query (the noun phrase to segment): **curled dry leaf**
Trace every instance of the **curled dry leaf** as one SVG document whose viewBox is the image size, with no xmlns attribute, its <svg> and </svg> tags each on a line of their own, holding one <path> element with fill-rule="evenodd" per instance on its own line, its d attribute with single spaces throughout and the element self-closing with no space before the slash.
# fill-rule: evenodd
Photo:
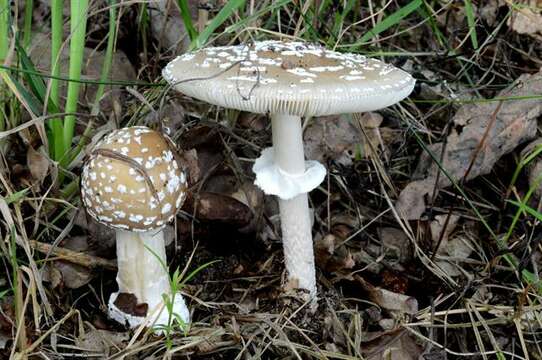
<svg viewBox="0 0 542 360">
<path fill-rule="evenodd" d="M 360 283 L 362 287 L 369 295 L 369 299 L 384 309 L 407 314 L 412 315 L 418 312 L 418 301 L 413 297 L 393 292 L 382 288 L 376 287 L 357 275 L 353 277 Z"/>
<path fill-rule="evenodd" d="M 200 169 L 198 163 L 198 155 L 195 149 L 180 152 L 180 157 L 183 164 L 188 172 L 188 181 L 191 186 L 195 184 L 199 181 L 200 177 Z"/>
<path fill-rule="evenodd" d="M 249 207 L 237 200 L 227 195 L 217 193 L 203 192 L 199 194 L 197 201 L 196 216 L 200 219 L 224 222 L 237 225 L 242 227 L 248 225 L 252 218 L 252 213 Z"/>
<path fill-rule="evenodd" d="M 39 184 L 41 184 L 47 175 L 49 167 L 49 159 L 44 155 L 40 152 L 35 150 L 32 146 L 28 146 L 27 155 L 27 165 L 30 171 L 31 177 L 32 175 L 33 180 Z"/>
<path fill-rule="evenodd" d="M 542 113 L 542 99 L 537 98 L 522 99 L 505 101 L 463 105 L 457 112 L 453 120 L 455 127 L 447 138 L 446 145 L 442 153 L 443 143 L 438 143 L 428 146 L 428 150 L 438 159 L 442 158 L 441 165 L 453 180 L 457 182 L 463 179 L 475 155 L 474 162 L 468 173 L 467 180 L 489 173 L 498 159 L 513 150 L 520 144 L 531 139 L 536 135 L 537 119 Z M 441 171 L 425 151 L 420 157 L 417 168 L 413 176 L 416 180 L 408 184 L 401 193 L 396 204 L 399 215 L 408 220 L 416 220 L 420 218 L 425 210 L 425 197 L 432 194 L 435 187 L 442 188 L 452 184 L 445 174 L 436 175 Z M 498 98 L 521 97 L 526 96 L 530 97 L 534 94 L 542 94 L 542 72 L 531 75 L 521 75 L 509 89 L 504 90 L 499 93 Z"/>
<path fill-rule="evenodd" d="M 322 237 L 317 237 L 315 240 L 315 261 L 318 266 L 328 272 L 347 272 L 355 266 L 355 262 L 351 253 L 343 246 L 337 247 L 339 242 L 336 236 L 329 234 Z"/>
</svg>

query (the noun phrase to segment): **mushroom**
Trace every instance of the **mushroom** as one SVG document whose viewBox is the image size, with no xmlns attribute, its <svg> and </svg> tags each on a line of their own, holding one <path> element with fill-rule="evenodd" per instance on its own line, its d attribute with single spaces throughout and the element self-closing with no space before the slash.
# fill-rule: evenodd
<svg viewBox="0 0 542 360">
<path fill-rule="evenodd" d="M 81 198 L 88 214 L 97 221 L 115 230 L 118 265 L 117 281 L 119 290 L 111 295 L 108 304 L 109 316 L 120 323 L 127 324 L 132 328 L 140 325 L 147 316 L 157 325 L 167 325 L 170 315 L 163 304 L 163 295 L 172 296 L 166 263 L 164 228 L 167 223 L 172 220 L 185 199 L 187 183 L 185 173 L 176 159 L 175 149 L 171 141 L 161 134 L 146 127 L 136 126 L 114 131 L 100 141 L 92 151 L 83 167 L 81 178 Z M 185 323 L 189 323 L 189 313 L 181 294 L 174 294 L 173 313 L 178 314 Z"/>
<path fill-rule="evenodd" d="M 409 95 L 413 89 L 415 82 L 411 75 L 391 65 L 357 54 L 335 52 L 319 46 L 300 42 L 263 41 L 248 45 L 212 47 L 181 55 L 169 63 L 163 71 L 164 78 L 182 93 L 218 106 L 271 115 L 273 147 L 264 149 L 252 168 L 256 175 L 255 183 L 267 194 L 278 196 L 285 261 L 290 287 L 306 289 L 313 299 L 316 294 L 316 286 L 311 223 L 307 194 L 324 180 L 326 171 L 323 165 L 315 161 L 304 161 L 302 118 L 343 113 L 352 113 L 376 110 L 396 103 Z"/>
</svg>

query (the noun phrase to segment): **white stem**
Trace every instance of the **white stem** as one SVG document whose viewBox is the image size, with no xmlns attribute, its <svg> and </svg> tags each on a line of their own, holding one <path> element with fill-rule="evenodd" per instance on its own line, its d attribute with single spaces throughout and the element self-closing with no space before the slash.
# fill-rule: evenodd
<svg viewBox="0 0 542 360">
<path fill-rule="evenodd" d="M 110 317 L 123 324 L 127 323 L 132 328 L 139 326 L 146 318 L 124 313 L 115 305 L 115 301 L 120 293 L 129 293 L 135 295 L 138 304 L 145 303 L 149 306 L 147 315 L 152 315 L 150 323 L 158 325 L 167 325 L 170 320 L 169 314 L 164 305 L 162 295 L 171 293 L 166 259 L 164 235 L 163 231 L 135 232 L 116 230 L 117 258 L 118 266 L 117 281 L 120 291 L 112 294 L 108 304 Z M 179 315 L 186 324 L 190 321 L 189 312 L 180 293 L 175 295 L 173 302 L 173 312 Z"/>
<path fill-rule="evenodd" d="M 171 292 L 168 279 L 168 274 L 161 263 L 167 264 L 166 260 L 164 236 L 163 231 L 135 232 L 120 230 L 116 230 L 116 236 L 118 269 L 117 280 L 119 287 L 119 292 L 135 294 L 138 303 L 147 303 L 151 309 L 162 302 L 162 294 Z"/>
<path fill-rule="evenodd" d="M 279 199 L 282 234 L 286 269 L 290 283 L 294 287 L 308 290 L 312 298 L 316 296 L 316 288 L 314 255 L 311 224 L 309 211 L 307 194 L 303 193 L 289 200 Z M 273 115 L 272 120 L 273 143 L 275 164 L 283 171 L 295 175 L 305 173 L 305 164 L 301 120 L 299 116 L 279 115 Z"/>
</svg>

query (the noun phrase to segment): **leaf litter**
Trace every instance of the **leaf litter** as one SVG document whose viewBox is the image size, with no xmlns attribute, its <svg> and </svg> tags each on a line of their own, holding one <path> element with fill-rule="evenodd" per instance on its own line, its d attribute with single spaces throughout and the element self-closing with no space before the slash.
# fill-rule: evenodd
<svg viewBox="0 0 542 360">
<path fill-rule="evenodd" d="M 500 92 L 494 101 L 463 105 L 452 118 L 453 127 L 445 143 L 430 144 L 422 153 L 412 177 L 412 181 L 402 190 L 395 206 L 401 217 L 410 220 L 420 219 L 427 207 L 426 197 L 431 196 L 435 188 L 440 189 L 452 185 L 452 181 L 457 182 L 471 180 L 481 175 L 489 174 L 498 160 L 504 155 L 512 151 L 519 145 L 536 137 L 537 119 L 542 112 L 542 99 L 535 96 L 542 95 L 542 72 L 530 75 L 522 75 L 508 88 Z"/>
</svg>

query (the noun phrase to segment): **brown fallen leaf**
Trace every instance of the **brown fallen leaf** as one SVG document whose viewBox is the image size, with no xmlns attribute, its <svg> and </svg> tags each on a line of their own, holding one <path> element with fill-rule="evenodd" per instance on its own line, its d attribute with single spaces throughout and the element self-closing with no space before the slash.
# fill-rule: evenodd
<svg viewBox="0 0 542 360">
<path fill-rule="evenodd" d="M 369 295 L 369 299 L 384 309 L 412 315 L 418 312 L 418 301 L 413 297 L 393 292 L 382 288 L 376 287 L 368 282 L 358 275 L 354 275 L 354 279 L 360 283 L 362 287 Z"/>
<path fill-rule="evenodd" d="M 498 98 L 530 96 L 526 99 L 463 105 L 457 112 L 453 120 L 455 126 L 448 138 L 442 157 L 441 165 L 455 182 L 462 181 L 468 171 L 467 181 L 479 176 L 490 173 L 494 165 L 499 158 L 515 149 L 518 145 L 533 138 L 536 134 L 537 124 L 536 120 L 542 113 L 542 98 L 532 98 L 532 94 L 542 94 L 542 71 L 535 74 L 520 76 L 511 87 L 500 92 Z M 442 173 L 438 176 L 440 169 L 426 152 L 422 152 L 413 179 L 417 179 L 405 187 L 400 194 L 396 204 L 396 208 L 400 216 L 409 220 L 417 220 L 422 216 L 426 206 L 424 197 L 432 194 L 435 187 L 442 188 L 451 185 L 451 181 Z M 443 142 L 427 146 L 437 159 L 441 158 Z"/>
<path fill-rule="evenodd" d="M 172 1 L 164 0 L 155 0 L 149 3 L 149 12 L 152 20 L 150 22 L 153 32 L 158 39 L 161 46 L 175 54 L 182 54 L 190 46 L 190 38 L 188 37 L 186 29 L 178 7 Z M 190 15 L 195 23 L 197 19 L 198 0 L 191 0 L 187 2 L 190 11 Z"/>
<path fill-rule="evenodd" d="M 348 270 L 352 269 L 356 264 L 351 253 L 347 250 L 345 246 L 336 247 L 341 241 L 335 235 L 329 234 L 323 237 L 319 236 L 315 239 L 315 259 L 317 266 L 328 272 L 349 272 Z"/>
<path fill-rule="evenodd" d="M 27 155 L 27 165 L 30 171 L 31 176 L 36 183 L 41 184 L 47 175 L 49 167 L 49 159 L 44 155 L 40 152 L 35 150 L 32 146 L 28 146 Z"/>
<path fill-rule="evenodd" d="M 450 235 L 455 229 L 460 218 L 459 216 L 455 215 L 450 215 L 449 217 L 446 215 L 436 215 L 433 221 L 430 222 L 430 228 L 432 241 L 434 247 L 439 246 L 438 252 L 442 252 L 448 243 L 448 239 Z"/>
<path fill-rule="evenodd" d="M 230 196 L 217 193 L 203 192 L 198 195 L 196 213 L 197 218 L 201 220 L 218 221 L 237 225 L 242 227 L 248 225 L 252 219 L 253 215 L 252 212 L 248 206 Z"/>
<path fill-rule="evenodd" d="M 366 357 L 367 360 L 420 360 L 423 350 L 416 342 L 414 337 L 404 329 L 395 329 L 390 331 L 378 332 L 371 337 L 374 339 L 369 342 L 364 342 L 361 347 L 363 353 Z"/>
<path fill-rule="evenodd" d="M 363 150 L 363 136 L 356 126 L 354 122 L 343 116 L 335 115 L 321 117 L 314 119 L 309 125 L 305 131 L 303 136 L 304 140 L 305 152 L 308 159 L 324 162 L 329 159 L 346 166 L 351 165 L 356 153 L 361 153 Z"/>
<path fill-rule="evenodd" d="M 379 237 L 386 252 L 386 258 L 394 258 L 401 263 L 405 263 L 411 260 L 413 252 L 408 238 L 406 234 L 401 230 L 396 228 L 388 227 L 384 227 L 377 230 Z"/>
<path fill-rule="evenodd" d="M 93 356 L 100 355 L 101 358 L 105 358 L 118 351 L 118 349 L 123 347 L 123 344 L 130 339 L 130 333 L 115 332 L 97 329 L 92 329 L 79 335 L 75 340 L 75 345 L 80 348 L 93 355 Z"/>
</svg>

